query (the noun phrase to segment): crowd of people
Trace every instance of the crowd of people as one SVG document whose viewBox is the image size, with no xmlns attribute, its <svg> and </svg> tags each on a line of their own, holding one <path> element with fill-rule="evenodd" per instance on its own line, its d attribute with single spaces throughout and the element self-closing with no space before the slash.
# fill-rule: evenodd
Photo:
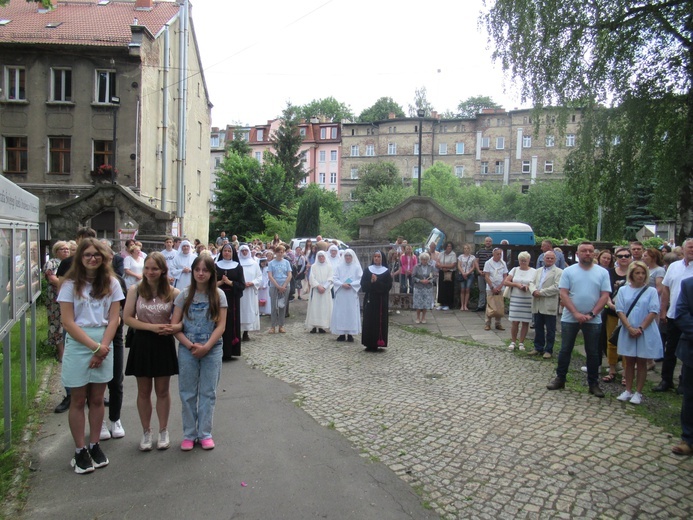
<svg viewBox="0 0 693 520">
<path fill-rule="evenodd" d="M 674 387 L 673 375 L 677 356 L 685 362 L 679 389 L 684 396 L 684 409 L 693 410 L 693 384 L 686 384 L 685 374 L 693 374 L 693 356 L 676 350 L 680 339 L 690 326 L 680 283 L 693 275 L 693 240 L 687 240 L 677 253 L 644 248 L 638 241 L 612 250 L 596 251 L 589 241 L 578 245 L 575 264 L 568 266 L 562 251 L 546 240 L 535 263 L 528 252 L 519 252 L 516 266 L 509 271 L 502 250 L 488 236 L 478 250 L 464 243 L 458 256 L 448 241 L 439 252 L 434 244 L 418 255 L 401 237 L 386 251 L 374 251 L 363 268 L 355 252 L 318 238 L 292 250 L 277 236 L 267 244 L 257 240 L 243 245 L 223 233 L 209 246 L 173 237 L 166 239 L 163 250 L 145 254 L 137 240 L 128 240 L 122 254 L 114 253 L 108 240 L 96 240 L 94 230 L 81 228 L 74 243 L 57 241 L 43 271 L 48 282 L 49 340 L 62 364 L 62 381 L 67 393 L 55 412 L 67 412 L 76 450 L 71 463 L 76 473 L 88 473 L 109 463 L 99 441 L 126 435 L 120 418 L 123 396 L 123 374 L 137 378 L 137 408 L 143 430 L 139 450 L 169 449 L 170 377 L 177 374 L 184 423 L 180 450 L 213 449 L 212 423 L 222 363 L 240 357 L 242 343 L 261 331 L 261 315 L 270 316 L 266 334 L 284 334 L 291 301 L 307 299 L 305 332 L 332 335 L 338 342 L 353 343 L 359 334 L 366 351 L 374 353 L 388 346 L 390 292 L 409 295 L 416 323 L 426 323 L 429 310 L 450 311 L 459 292 L 459 311 L 468 313 L 475 280 L 480 292 L 475 312 L 484 312 L 485 329 L 504 330 L 502 319 L 509 299 L 510 342 L 507 349 L 552 359 L 559 315 L 562 333 L 556 376 L 547 387 L 550 391 L 564 388 L 575 339 L 581 330 L 585 341 L 587 379 L 590 393 L 603 398 L 599 373 L 604 355 L 609 369 L 602 382 L 615 382 L 619 357 L 623 368 L 621 400 L 640 405 L 647 371 L 657 359 L 663 359 L 662 381 L 653 391 L 665 391 Z M 682 413 L 683 439 L 673 452 L 693 455 L 693 421 Z M 154 438 L 151 416 L 155 408 L 158 421 L 158 437 Z M 108 420 L 104 418 L 105 391 L 108 387 Z M 88 409 L 89 436 L 85 434 L 85 405 Z M 530 327 L 534 329 L 533 345 L 526 343 Z M 124 346 L 130 347 L 126 364 Z M 123 324 L 129 328 L 123 339 Z"/>
</svg>

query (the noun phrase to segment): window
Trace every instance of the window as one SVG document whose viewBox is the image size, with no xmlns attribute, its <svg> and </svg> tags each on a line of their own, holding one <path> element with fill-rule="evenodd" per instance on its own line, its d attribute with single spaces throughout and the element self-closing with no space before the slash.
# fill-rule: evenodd
<svg viewBox="0 0 693 520">
<path fill-rule="evenodd" d="M 504 174 L 504 162 L 502 161 L 496 161 L 495 164 L 495 173 L 498 174 Z"/>
<path fill-rule="evenodd" d="M 456 165 L 458 166 L 455 166 L 455 175 L 459 178 L 463 178 L 464 176 L 464 166 L 460 165 Z"/>
<path fill-rule="evenodd" d="M 505 120 L 502 118 L 497 118 L 496 121 L 497 126 L 504 126 L 505 124 Z"/>
<path fill-rule="evenodd" d="M 446 155 L 447 153 L 447 143 L 439 143 L 439 155 Z"/>
<path fill-rule="evenodd" d="M 264 130 L 262 129 L 258 129 L 257 132 L 257 141 L 263 141 L 264 139 Z"/>
<path fill-rule="evenodd" d="M 370 144 L 372 145 L 366 145 L 366 156 L 375 156 L 374 147 L 374 145 Z"/>
<path fill-rule="evenodd" d="M 615 136 L 612 140 L 612 145 L 617 146 L 619 145 L 621 141 L 620 140 L 620 136 Z"/>
<path fill-rule="evenodd" d="M 51 101 L 68 102 L 72 101 L 71 69 L 59 69 L 52 69 L 51 80 Z"/>
<path fill-rule="evenodd" d="M 324 127 L 320 129 L 320 138 L 322 139 L 326 139 L 327 135 L 327 128 L 324 128 Z"/>
<path fill-rule="evenodd" d="M 575 134 L 567 134 L 566 137 L 566 147 L 574 147 L 576 142 L 576 138 Z"/>
<path fill-rule="evenodd" d="M 262 152 L 255 152 L 255 158 L 261 165 L 262 163 Z"/>
<path fill-rule="evenodd" d="M 326 152 L 325 150 L 321 150 L 320 152 L 319 150 L 319 161 L 320 163 L 324 163 L 326 160 Z"/>
<path fill-rule="evenodd" d="M 351 168 L 350 173 L 350 178 L 353 179 L 358 179 L 358 168 Z"/>
<path fill-rule="evenodd" d="M 544 168 L 545 173 L 553 173 L 553 161 L 545 161 L 545 170 Z"/>
<path fill-rule="evenodd" d="M 337 181 L 337 173 L 335 172 L 331 172 L 330 175 L 330 184 L 335 185 L 336 185 Z"/>
<path fill-rule="evenodd" d="M 336 139 L 337 137 L 337 127 L 332 127 L 331 130 L 331 139 Z"/>
<path fill-rule="evenodd" d="M 395 143 L 388 143 L 388 155 L 396 155 L 397 153 L 397 144 Z"/>
<path fill-rule="evenodd" d="M 95 101 L 98 103 L 111 103 L 112 98 L 116 95 L 116 72 L 111 70 L 96 70 Z"/>
<path fill-rule="evenodd" d="M 418 143 L 415 143 L 413 149 L 413 154 L 416 156 L 420 155 L 419 154 L 419 147 Z"/>
<path fill-rule="evenodd" d="M 221 164 L 221 158 L 219 157 L 215 157 L 215 169 L 219 168 Z"/>
<path fill-rule="evenodd" d="M 486 161 L 482 161 L 481 164 L 481 168 L 480 173 L 483 174 L 488 174 L 488 162 Z"/>
<path fill-rule="evenodd" d="M 359 146 L 357 145 L 352 145 L 351 148 L 351 156 L 354 157 L 358 157 L 359 155 Z"/>
<path fill-rule="evenodd" d="M 488 137 L 482 137 L 481 140 L 481 148 L 489 148 L 490 146 L 490 138 Z"/>
<path fill-rule="evenodd" d="M 330 161 L 332 162 L 336 162 L 337 160 L 337 151 L 335 150 L 331 150 L 330 153 Z"/>
<path fill-rule="evenodd" d="M 529 160 L 526 160 L 522 161 L 522 173 L 531 173 L 531 165 Z"/>
<path fill-rule="evenodd" d="M 93 160 L 92 169 L 94 170 L 98 169 L 102 165 L 107 165 L 112 164 L 113 154 L 112 140 L 106 141 L 94 140 L 93 145 Z"/>
<path fill-rule="evenodd" d="M 28 137 L 5 137 L 5 149 L 4 172 L 7 173 L 28 173 Z"/>
<path fill-rule="evenodd" d="M 396 126 L 391 126 L 389 127 L 388 128 L 388 133 L 396 133 Z"/>
<path fill-rule="evenodd" d="M 457 142 L 456 145 L 456 154 L 460 155 L 463 154 L 464 154 L 464 150 L 465 146 L 464 142 Z"/>
<path fill-rule="evenodd" d="M 69 174 L 71 169 L 71 137 L 55 137 L 53 138 L 49 138 L 49 173 L 54 174 Z"/>
<path fill-rule="evenodd" d="M 496 140 L 496 149 L 504 149 L 504 137 L 497 137 Z"/>
<path fill-rule="evenodd" d="M 210 147 L 214 148 L 218 148 L 220 144 L 220 139 L 218 134 L 212 134 L 210 138 Z"/>
<path fill-rule="evenodd" d="M 548 147 L 553 147 L 555 144 L 555 139 L 553 135 L 547 135 L 545 139 L 545 146 Z"/>
<path fill-rule="evenodd" d="M 300 180 L 300 185 L 303 186 L 307 184 L 307 182 L 308 176 L 304 177 Z"/>
<path fill-rule="evenodd" d="M 412 168 L 412 178 L 417 179 L 418 179 L 419 175 L 419 171 L 418 166 L 416 166 Z"/>
<path fill-rule="evenodd" d="M 22 101 L 26 100 L 26 72 L 24 67 L 5 67 L 5 86 L 6 100 Z"/>
<path fill-rule="evenodd" d="M 522 140 L 522 144 L 523 148 L 531 148 L 532 144 L 532 137 L 529 135 L 523 135 Z"/>
<path fill-rule="evenodd" d="M 445 125 L 442 125 L 440 128 L 440 132 L 443 133 L 447 133 L 448 129 L 449 128 Z"/>
<path fill-rule="evenodd" d="M 305 127 L 301 127 L 299 130 L 299 134 L 303 137 L 307 136 L 306 135 L 306 129 Z"/>
<path fill-rule="evenodd" d="M 325 184 L 325 177 L 326 179 L 325 173 L 319 173 L 319 183 L 323 185 Z"/>
</svg>

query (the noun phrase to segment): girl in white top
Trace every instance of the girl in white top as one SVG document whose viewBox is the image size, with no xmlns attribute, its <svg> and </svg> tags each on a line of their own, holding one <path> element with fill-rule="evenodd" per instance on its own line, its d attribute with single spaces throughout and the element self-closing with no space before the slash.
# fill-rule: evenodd
<svg viewBox="0 0 693 520">
<path fill-rule="evenodd" d="M 132 245 L 129 250 L 129 255 L 124 260 L 124 279 L 127 289 L 141 281 L 143 276 L 144 262 L 144 257 L 140 256 L 141 250 L 137 245 Z"/>
<path fill-rule="evenodd" d="M 110 262 L 104 261 L 111 256 L 102 243 L 92 238 L 85 238 L 79 244 L 71 267 L 60 290 L 57 300 L 60 304 L 62 324 L 67 334 L 62 366 L 62 384 L 71 390 L 71 399 L 68 419 L 75 444 L 75 455 L 71 462 L 77 474 L 93 472 L 95 468 L 106 466 L 109 462 L 99 445 L 99 440 L 104 413 L 104 394 L 107 384 L 113 377 L 113 367 L 112 342 L 119 324 L 120 301 L 125 298 L 119 283 L 112 273 Z M 89 448 L 86 444 L 84 408 L 88 396 L 89 402 Z"/>
</svg>

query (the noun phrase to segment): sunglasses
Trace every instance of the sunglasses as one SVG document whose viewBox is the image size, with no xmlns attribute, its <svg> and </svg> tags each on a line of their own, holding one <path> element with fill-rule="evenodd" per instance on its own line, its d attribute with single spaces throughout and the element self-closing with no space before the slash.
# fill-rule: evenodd
<svg viewBox="0 0 693 520">
<path fill-rule="evenodd" d="M 621 259 L 625 258 L 629 258 L 632 256 L 629 254 L 625 254 L 621 255 L 616 255 L 617 258 Z"/>
</svg>

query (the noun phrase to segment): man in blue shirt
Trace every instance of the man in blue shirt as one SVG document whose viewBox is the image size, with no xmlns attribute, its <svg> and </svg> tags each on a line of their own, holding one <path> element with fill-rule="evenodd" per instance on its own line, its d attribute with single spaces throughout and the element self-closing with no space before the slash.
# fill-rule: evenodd
<svg viewBox="0 0 693 520">
<path fill-rule="evenodd" d="M 610 295 L 611 287 L 608 271 L 593 263 L 594 247 L 591 242 L 582 242 L 577 249 L 578 263 L 564 269 L 559 285 L 561 301 L 564 307 L 561 319 L 562 341 L 555 378 L 546 386 L 550 391 L 564 388 L 570 360 L 578 331 L 582 330 L 584 339 L 587 362 L 587 372 L 589 392 L 597 397 L 605 397 L 598 383 L 598 375 L 600 356 L 599 340 L 601 325 L 601 312 Z"/>
<path fill-rule="evenodd" d="M 551 240 L 544 240 L 541 244 L 542 253 L 539 256 L 537 260 L 536 267 L 539 268 L 544 266 L 544 254 L 549 251 L 553 251 L 556 253 L 556 259 L 555 266 L 562 270 L 563 270 L 567 267 L 566 263 L 565 258 L 562 252 L 555 252 Z"/>
</svg>

